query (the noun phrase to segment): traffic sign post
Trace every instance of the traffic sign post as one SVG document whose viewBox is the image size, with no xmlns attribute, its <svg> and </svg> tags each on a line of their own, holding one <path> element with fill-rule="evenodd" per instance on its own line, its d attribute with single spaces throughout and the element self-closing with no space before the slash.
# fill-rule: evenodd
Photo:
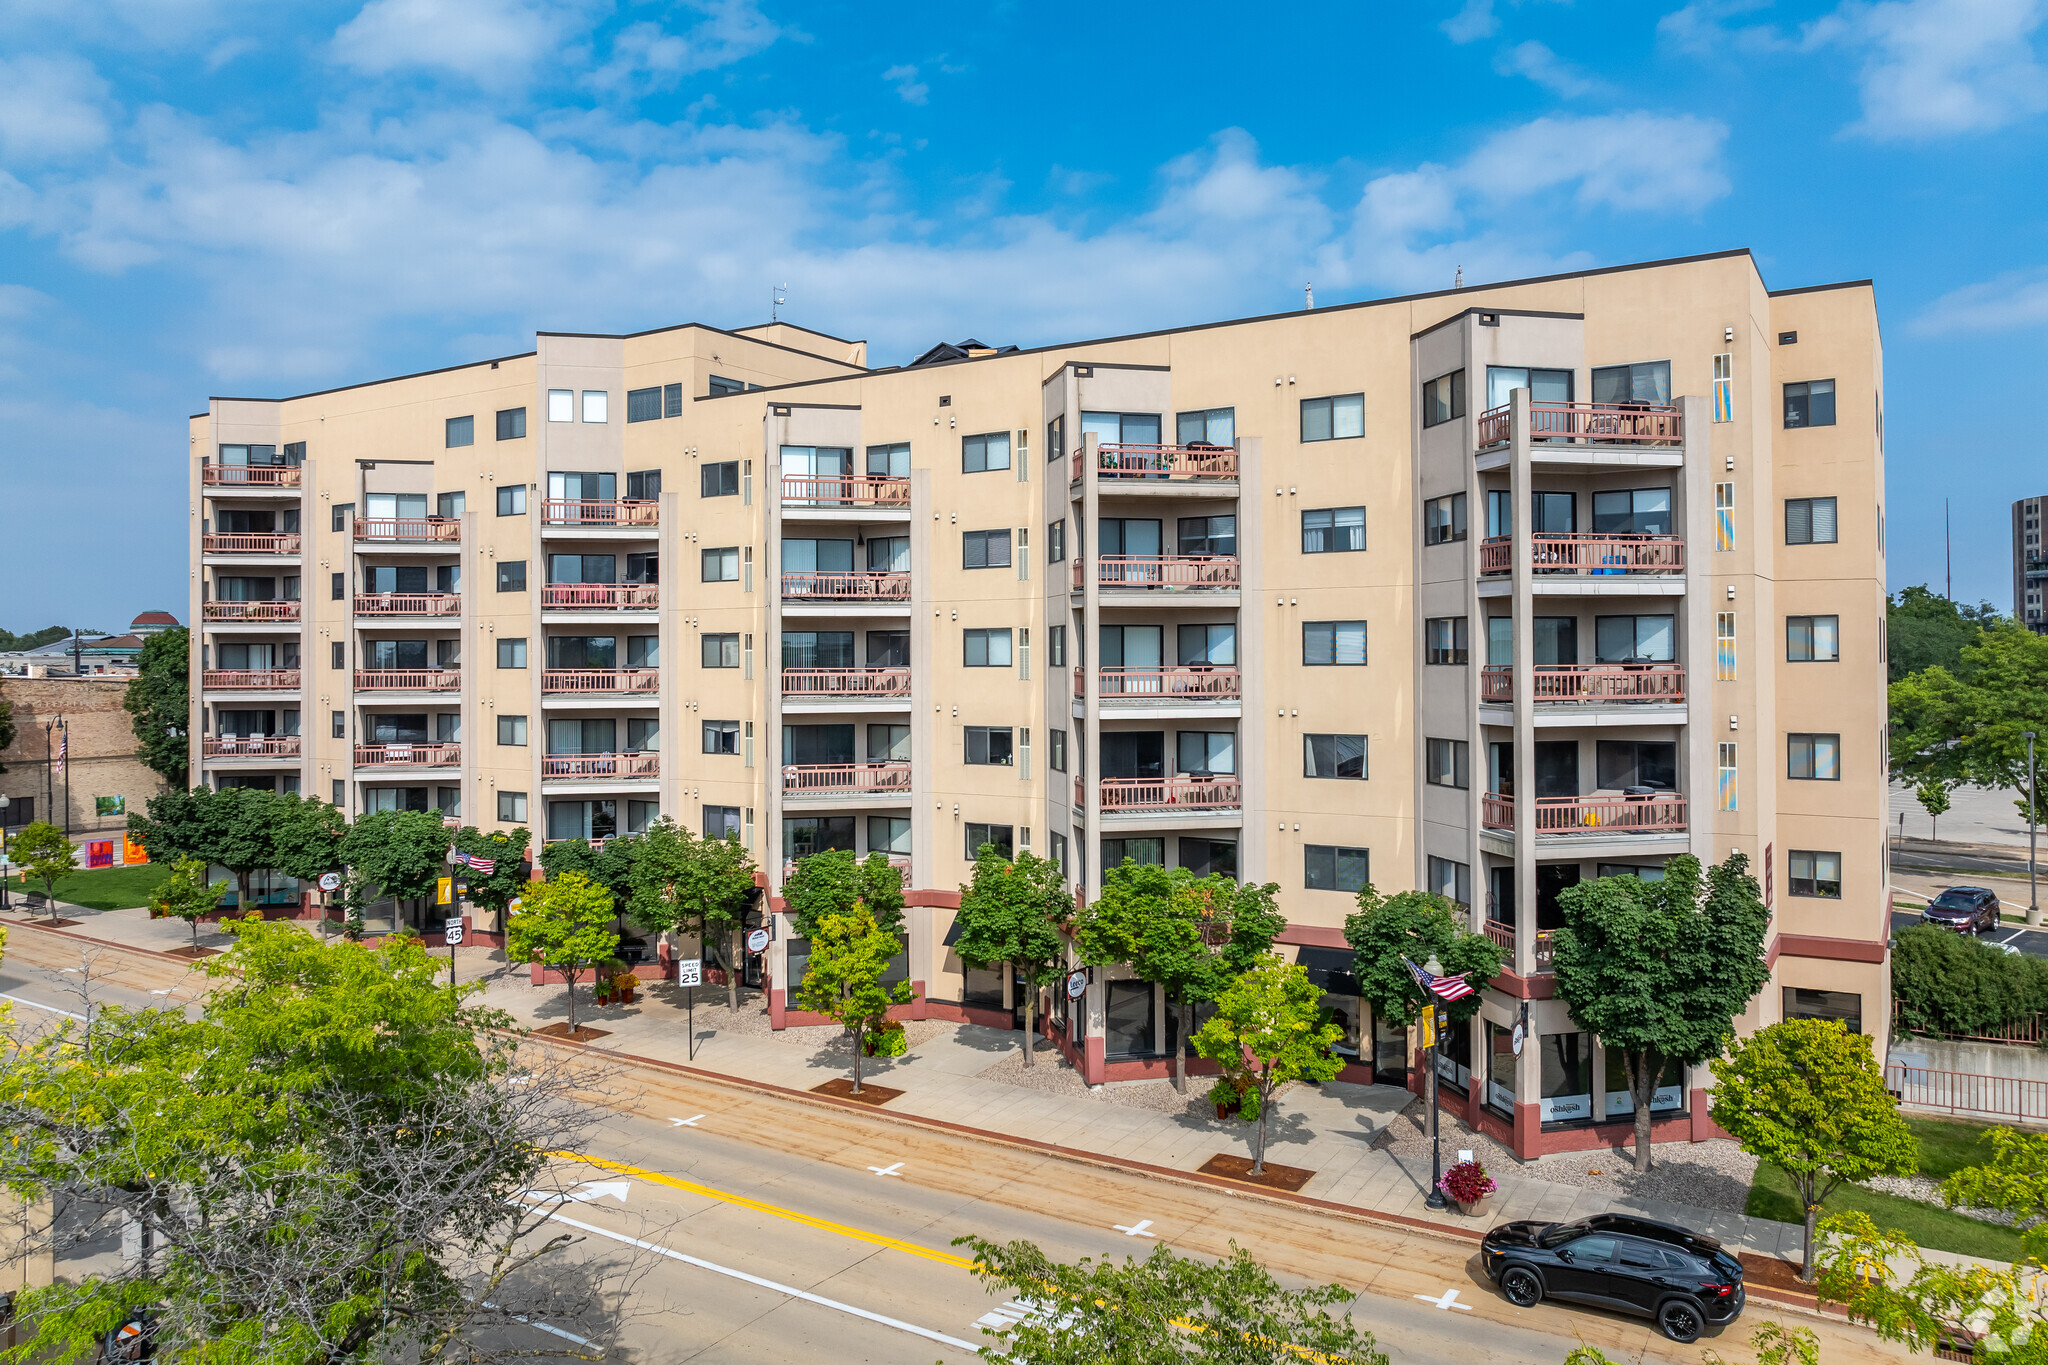
<svg viewBox="0 0 2048 1365">
<path fill-rule="evenodd" d="M 456 988 L 456 961 L 455 948 L 462 943 L 464 936 L 464 929 L 462 920 L 459 913 L 446 921 L 444 927 L 444 937 L 449 950 L 450 962 L 451 992 Z"/>
<path fill-rule="evenodd" d="M 678 984 L 685 987 L 688 1037 L 687 1055 L 690 1060 L 694 1060 L 695 1037 L 694 1024 L 694 989 L 701 983 L 702 969 L 701 959 L 677 959 Z"/>
</svg>

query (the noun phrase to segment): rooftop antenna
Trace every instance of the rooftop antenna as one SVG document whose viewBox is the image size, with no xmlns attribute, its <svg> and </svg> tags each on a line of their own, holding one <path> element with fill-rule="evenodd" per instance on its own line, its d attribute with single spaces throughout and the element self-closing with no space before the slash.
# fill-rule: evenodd
<svg viewBox="0 0 2048 1365">
<path fill-rule="evenodd" d="M 1464 287 L 1462 265 L 1460 264 L 1456 270 L 1453 288 L 1460 290 Z"/>
<path fill-rule="evenodd" d="M 1315 306 L 1312 280 L 1305 285 L 1305 305 L 1306 309 L 1312 310 Z"/>
<path fill-rule="evenodd" d="M 771 292 L 771 322 L 779 321 L 779 308 L 787 303 L 786 292 L 788 287 L 786 283 L 775 286 Z"/>
</svg>

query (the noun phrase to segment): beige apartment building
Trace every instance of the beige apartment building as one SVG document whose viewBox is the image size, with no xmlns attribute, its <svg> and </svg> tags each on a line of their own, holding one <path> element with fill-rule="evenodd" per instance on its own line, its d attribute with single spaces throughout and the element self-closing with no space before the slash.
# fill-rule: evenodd
<svg viewBox="0 0 2048 1365">
<path fill-rule="evenodd" d="M 1554 998 L 1547 946 L 1565 886 L 1622 869 L 1654 876 L 1672 854 L 1748 855 L 1773 904 L 1772 982 L 1743 1023 L 1822 1015 L 1887 1035 L 1882 365 L 1869 282 L 1771 292 L 1741 251 L 1040 348 L 940 347 L 906 367 L 868 368 L 866 346 L 780 323 L 731 331 L 693 324 L 624 336 L 541 333 L 533 353 L 281 400 L 216 399 L 190 423 L 196 768 L 209 782 L 275 784 L 363 810 L 434 807 L 484 827 L 524 824 L 544 838 L 624 836 L 662 813 L 750 846 L 773 893 L 809 851 L 886 852 L 912 887 L 903 972 L 931 1014 L 1006 1022 L 1020 1001 L 1007 973 L 966 970 L 946 941 L 975 847 L 987 841 L 1057 859 L 1084 897 L 1126 856 L 1280 884 L 1288 946 L 1327 986 L 1363 1078 L 1407 1079 L 1412 1041 L 1359 1006 L 1340 928 L 1360 886 L 1441 890 L 1514 955 L 1440 1065 L 1450 1101 L 1527 1153 L 1603 1142 L 1631 1113 L 1621 1076 Z M 1162 1073 L 1178 1039 L 1154 990 L 1111 969 L 1050 998 L 1050 1029 L 1091 1081 Z M 1705 1133 L 1704 1069 L 1659 1089 L 1659 1139 Z M 777 915 L 763 966 L 777 1023 L 804 950 Z"/>
</svg>

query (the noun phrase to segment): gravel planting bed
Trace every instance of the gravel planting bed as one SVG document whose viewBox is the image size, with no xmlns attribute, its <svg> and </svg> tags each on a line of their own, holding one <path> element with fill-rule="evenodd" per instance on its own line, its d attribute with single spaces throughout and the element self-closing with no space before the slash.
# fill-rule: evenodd
<svg viewBox="0 0 2048 1365">
<path fill-rule="evenodd" d="M 1027 1071 L 1020 1046 L 977 1074 L 981 1078 L 1045 1092 L 1094 1099 L 1120 1106 L 1214 1122 L 1214 1109 L 1205 1097 L 1213 1078 L 1189 1077 L 1187 1095 L 1177 1093 L 1168 1079 L 1114 1082 L 1091 1091 L 1076 1070 L 1066 1062 L 1050 1041 L 1040 1038 L 1034 1066 Z"/>
<path fill-rule="evenodd" d="M 1021 1045 L 1006 1052 L 998 1061 L 977 1073 L 977 1077 L 1037 1091 L 1088 1098 L 1090 1091 L 1078 1072 L 1066 1062 L 1050 1040 L 1037 1038 L 1033 1067 L 1026 1069 Z"/>
<path fill-rule="evenodd" d="M 1877 1177 L 1861 1183 L 1873 1191 L 1946 1208 L 1940 1193 L 1940 1182 L 1928 1176 L 1917 1175 L 1908 1177 Z M 2008 1226 L 2027 1226 L 2032 1222 L 2005 1210 L 1958 1205 L 1951 1211 L 1982 1221 Z"/>
</svg>

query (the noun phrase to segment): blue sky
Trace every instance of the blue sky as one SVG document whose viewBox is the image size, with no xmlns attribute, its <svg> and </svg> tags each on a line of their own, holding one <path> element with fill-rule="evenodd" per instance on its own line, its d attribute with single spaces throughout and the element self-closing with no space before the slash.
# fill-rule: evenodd
<svg viewBox="0 0 2048 1365">
<path fill-rule="evenodd" d="M 2048 0 L 1700 1 L 1447 0 L 1348 5 L 789 3 L 768 0 L 4 0 L 0 24 L 0 627 L 118 626 L 146 607 L 185 611 L 184 418 L 213 394 L 276 396 L 529 348 L 534 329 L 623 331 L 694 319 L 734 327 L 763 319 L 772 285 L 787 282 L 794 321 L 871 341 L 874 363 L 900 362 L 940 338 L 1039 343 L 1291 308 L 1312 278 L 1321 304 L 1496 279 L 1749 245 L 1773 288 L 1874 276 L 1887 340 L 1892 586 L 1942 578 L 1941 499 L 1954 499 L 1956 594 L 2009 606 L 2007 502 L 2048 490 L 2048 144 Z"/>
</svg>

